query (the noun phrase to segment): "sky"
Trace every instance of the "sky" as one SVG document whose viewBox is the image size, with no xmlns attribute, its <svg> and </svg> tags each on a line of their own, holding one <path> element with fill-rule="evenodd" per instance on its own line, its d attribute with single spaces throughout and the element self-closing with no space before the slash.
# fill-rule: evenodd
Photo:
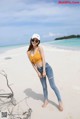
<svg viewBox="0 0 80 119">
<path fill-rule="evenodd" d="M 80 34 L 80 4 L 59 4 L 59 1 L 66 1 L 64 0 L 0 0 L 0 46 L 6 45 L 23 44 L 29 42 L 30 39 L 33 33 L 38 33 L 41 37 L 41 41 L 47 41 L 54 40 L 54 38 L 66 35 L 79 34 Z M 78 1 L 80 2 L 80 0 L 77 0 Z M 69 0 L 67 1 L 72 1 L 70 0 Z"/>
</svg>

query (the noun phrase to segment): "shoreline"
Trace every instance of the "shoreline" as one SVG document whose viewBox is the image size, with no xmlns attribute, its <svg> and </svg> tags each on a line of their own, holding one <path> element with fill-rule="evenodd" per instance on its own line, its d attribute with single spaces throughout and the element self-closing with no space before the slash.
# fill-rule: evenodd
<svg viewBox="0 0 80 119">
<path fill-rule="evenodd" d="M 69 51 L 80 51 L 80 48 L 78 47 L 71 47 L 59 46 L 53 45 L 42 43 L 41 42 L 41 46 L 50 48 L 58 50 L 61 50 L 66 51 L 64 50 Z M 25 48 L 26 47 L 27 49 L 28 45 L 17 45 L 19 46 L 15 45 L 17 46 L 14 45 L 12 46 L 7 46 L 9 47 L 5 46 L 7 47 L 1 47 L 1 50 L 0 55 L 5 53 L 6 52 L 13 50 L 15 50 L 19 48 Z"/>
<path fill-rule="evenodd" d="M 43 44 L 43 46 L 46 46 L 50 48 L 50 47 L 55 49 L 66 50 L 76 51 L 80 51 L 80 47 L 71 47 L 63 46 L 59 46 L 47 44 Z"/>
</svg>

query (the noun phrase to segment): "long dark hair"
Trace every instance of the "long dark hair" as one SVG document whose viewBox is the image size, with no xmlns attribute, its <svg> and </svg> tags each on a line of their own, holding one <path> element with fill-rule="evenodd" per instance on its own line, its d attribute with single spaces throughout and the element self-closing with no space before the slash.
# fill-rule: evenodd
<svg viewBox="0 0 80 119">
<path fill-rule="evenodd" d="M 32 38 L 30 39 L 30 43 L 29 47 L 27 51 L 33 50 L 34 48 L 32 44 Z M 40 43 L 40 40 L 37 41 L 39 41 L 37 45 L 37 47 Z"/>
</svg>

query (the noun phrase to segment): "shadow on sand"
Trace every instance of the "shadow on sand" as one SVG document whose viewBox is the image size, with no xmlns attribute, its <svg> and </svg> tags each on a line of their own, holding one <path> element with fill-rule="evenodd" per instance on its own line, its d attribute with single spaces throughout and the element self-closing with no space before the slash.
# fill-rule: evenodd
<svg viewBox="0 0 80 119">
<path fill-rule="evenodd" d="M 25 88 L 24 92 L 27 96 L 33 98 L 35 100 L 39 100 L 43 102 L 43 95 L 41 94 L 39 94 L 35 92 L 30 88 L 26 89 Z M 49 102 L 50 103 L 56 107 L 57 109 L 58 107 L 58 105 L 54 102 L 50 100 L 48 100 Z"/>
</svg>

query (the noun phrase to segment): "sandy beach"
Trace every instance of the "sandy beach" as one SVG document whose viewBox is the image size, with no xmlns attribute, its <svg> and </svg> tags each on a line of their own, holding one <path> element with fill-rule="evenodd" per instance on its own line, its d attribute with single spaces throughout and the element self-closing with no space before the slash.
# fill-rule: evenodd
<svg viewBox="0 0 80 119">
<path fill-rule="evenodd" d="M 3 70 L 5 71 L 8 77 L 9 83 L 14 93 L 14 98 L 15 98 L 17 102 L 21 102 L 20 105 L 22 110 L 24 111 L 28 108 L 27 104 L 31 107 L 32 111 L 31 119 L 80 119 L 80 51 L 74 50 L 67 50 L 54 48 L 47 46 L 43 46 L 46 59 L 46 63 L 47 61 L 52 67 L 54 72 L 54 76 L 56 84 L 60 91 L 62 98 L 64 107 L 64 111 L 62 112 L 59 111 L 57 107 L 58 102 L 56 97 L 49 85 L 49 83 L 47 83 L 48 85 L 49 103 L 46 108 L 42 108 L 43 100 L 43 93 L 41 84 L 39 79 L 28 58 L 26 54 L 27 48 L 27 46 L 19 48 L 18 48 L 7 51 L 1 54 L 0 55 L 0 71 Z M 5 81 L 1 79 L 5 79 L 1 74 L 0 76 L 0 90 L 5 90 L 5 92 L 9 92 L 10 91 L 7 86 Z"/>
</svg>

